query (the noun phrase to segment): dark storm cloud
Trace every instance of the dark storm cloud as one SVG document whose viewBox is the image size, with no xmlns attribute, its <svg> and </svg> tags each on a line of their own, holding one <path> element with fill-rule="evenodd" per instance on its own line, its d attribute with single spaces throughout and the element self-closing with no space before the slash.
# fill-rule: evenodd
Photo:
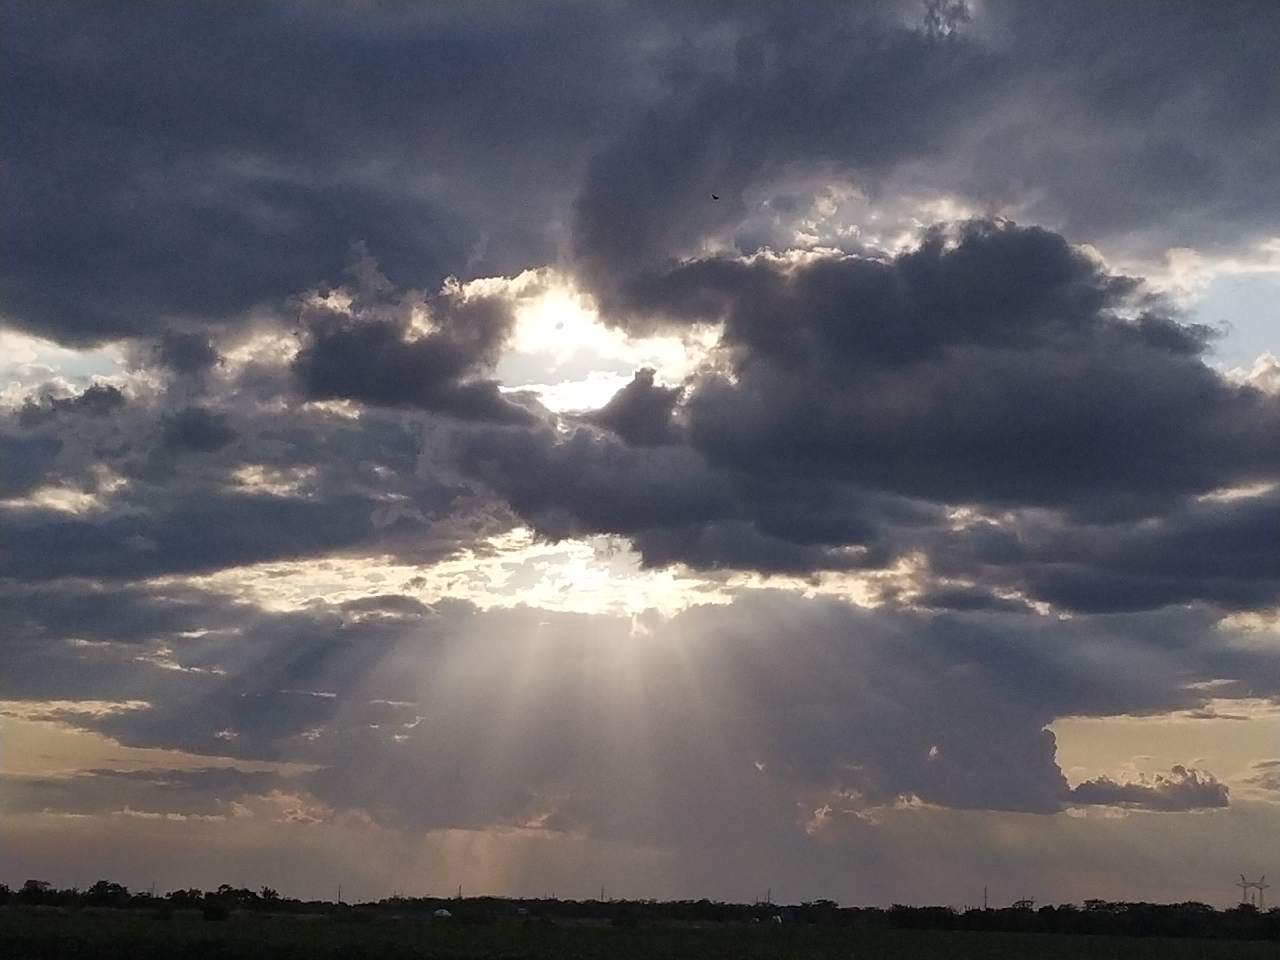
<svg viewBox="0 0 1280 960">
<path fill-rule="evenodd" d="M 985 589 L 969 587 L 939 586 L 928 590 L 915 600 L 918 605 L 925 608 L 956 611 L 981 611 L 985 610 L 1029 613 L 1032 609 L 1025 601 L 1001 597 Z"/>
<path fill-rule="evenodd" d="M 619 390 L 605 406 L 587 417 L 588 421 L 609 429 L 631 446 L 655 446 L 675 442 L 678 437 L 673 420 L 674 411 L 683 390 L 677 387 L 662 387 L 654 384 L 654 370 L 646 368 L 637 371 L 631 383 Z"/>
<path fill-rule="evenodd" d="M 1021 590 L 1064 608 L 1096 612 L 1140 609 L 1207 599 L 1228 608 L 1257 608 L 1274 604 L 1280 596 L 1280 571 L 1273 534 L 1280 524 L 1280 492 L 1275 491 L 1233 499 L 1211 500 L 1189 499 L 1164 511 L 1154 523 L 1151 518 L 1075 523 L 1072 518 L 1023 517 L 1016 523 L 999 526 L 982 524 L 938 538 L 929 547 L 935 570 L 944 574 L 973 573 Z"/>
<path fill-rule="evenodd" d="M 165 419 L 161 439 L 161 448 L 173 452 L 210 453 L 218 451 L 233 441 L 238 434 L 231 426 L 227 415 L 196 406 L 189 406 Z"/>
<path fill-rule="evenodd" d="M 30 585 L 6 584 L 0 593 L 4 601 L 0 622 L 7 642 L 45 642 L 52 646 L 69 638 L 86 641 L 134 644 L 202 630 L 215 632 L 240 626 L 249 610 L 230 599 L 213 597 L 191 588 L 173 586 L 163 589 L 133 585 L 105 587 L 83 581 L 61 580 L 50 584 Z"/>
<path fill-rule="evenodd" d="M 105 416 L 125 405 L 125 396 L 117 387 L 107 384 L 94 384 L 78 394 L 65 397 L 45 395 L 36 400 L 28 399 L 18 413 L 18 423 L 24 427 L 34 427 L 53 419 L 60 414 L 83 414 L 91 416 Z"/>
<path fill-rule="evenodd" d="M 259 409 L 235 406 L 235 400 L 223 401 L 238 412 L 234 431 L 228 413 L 190 406 L 169 414 L 162 404 L 130 404 L 110 425 L 100 418 L 78 418 L 73 431 L 60 421 L 22 443 L 21 456 L 5 463 L 27 468 L 26 484 L 95 490 L 99 466 L 107 465 L 124 481 L 118 488 L 103 490 L 101 507 L 77 513 L 33 506 L 0 510 L 1 575 L 29 581 L 74 576 L 118 581 L 181 572 L 208 571 L 262 560 L 303 557 L 345 549 L 380 538 L 391 543 L 413 522 L 413 510 L 434 512 L 450 500 L 450 492 L 431 480 L 415 477 L 417 444 L 395 423 L 370 417 L 357 426 L 302 412 L 266 414 Z M 261 490 L 235 479 L 246 462 L 253 469 L 312 478 L 289 495 Z M 395 491 L 407 515 L 403 520 L 385 514 L 386 498 Z M 440 540 L 423 536 L 421 550 Z"/>
<path fill-rule="evenodd" d="M 575 207 L 574 248 L 582 271 L 605 296 L 606 309 L 618 306 L 612 290 L 617 279 L 698 251 L 704 237 L 728 232 L 747 215 L 748 193 L 792 164 L 812 170 L 846 167 L 875 174 L 903 159 L 929 156 L 947 141 L 948 130 L 962 121 L 976 85 L 992 79 L 992 65 L 980 47 L 923 29 L 924 23 L 901 20 L 887 6 L 819 4 L 800 8 L 759 8 L 745 16 L 732 67 L 727 74 L 694 75 L 593 160 Z"/>
<path fill-rule="evenodd" d="M 444 271 L 434 264 L 449 255 L 462 260 L 462 251 L 432 250 L 446 244 L 421 235 L 425 233 L 457 234 L 450 217 L 428 204 L 342 186 L 259 184 L 253 171 L 226 173 L 218 168 L 229 161 L 195 159 L 169 169 L 151 153 L 164 153 L 163 146 L 143 150 L 140 170 L 117 158 L 105 170 L 95 169 L 88 182 L 74 184 L 63 199 L 31 209 L 19 208 L 7 227 L 26 236 L 2 281 L 6 316 L 38 332 L 64 341 L 95 342 L 153 331 L 172 315 L 214 319 L 338 275 L 352 239 L 366 239 L 380 252 L 388 268 L 405 259 L 404 272 L 414 279 L 434 277 Z M 53 171 L 34 176 L 37 193 L 57 194 L 65 185 Z M 149 191 L 138 179 L 158 180 L 151 195 L 135 205 L 128 194 Z M 117 216 L 117 205 L 128 205 L 147 220 Z M 109 189 L 97 179 L 101 175 L 120 185 Z M 211 242 L 216 237 L 234 237 L 232 244 Z"/>
<path fill-rule="evenodd" d="M 532 421 L 532 415 L 523 407 L 502 397 L 496 380 L 483 378 L 483 371 L 493 366 L 513 324 L 510 305 L 496 298 L 462 299 L 460 294 L 432 299 L 430 306 L 435 329 L 423 336 L 411 336 L 403 320 L 320 311 L 311 321 L 310 337 L 291 365 L 306 395 L 313 399 L 351 399 L 370 405 L 427 410 L 460 419 L 515 423 Z"/>
<path fill-rule="evenodd" d="M 4 172 L 6 252 L 1 301 L 7 318 L 64 341 L 93 341 L 151 331 L 174 315 L 215 319 L 337 277 L 353 240 L 366 240 L 392 278 L 405 285 L 433 287 L 445 276 L 483 263 L 487 273 L 515 272 L 554 253 L 552 224 L 597 138 L 628 114 L 651 79 L 638 67 L 647 55 L 638 40 L 667 28 L 618 6 L 343 8 L 291 2 L 262 9 L 185 1 L 149 12 L 116 5 L 85 10 L 75 4 L 6 4 L 4 87 L 11 92 Z"/>
<path fill-rule="evenodd" d="M 1158 18 L 1131 4 L 999 2 L 981 5 L 970 19 L 959 5 L 948 16 L 927 16 L 925 7 L 810 4 L 739 11 L 736 61 L 726 70 L 694 73 L 594 159 L 575 205 L 575 249 L 581 269 L 603 295 L 615 319 L 625 319 L 626 286 L 638 273 L 699 252 L 709 237 L 746 251 L 793 242 L 794 227 L 753 237 L 752 219 L 767 211 L 792 226 L 800 209 L 789 181 L 851 178 L 873 205 L 951 193 L 982 209 L 1013 208 L 1082 239 L 1104 239 L 1155 257 L 1174 244 L 1239 247 L 1269 236 L 1277 208 L 1258 196 L 1277 196 L 1275 165 L 1269 161 L 1280 144 L 1280 84 L 1270 63 L 1280 19 L 1273 4 L 1251 2 L 1227 15 L 1193 2 L 1170 3 Z"/>
<path fill-rule="evenodd" d="M 323 502 L 240 493 L 192 491 L 191 498 L 143 513 L 126 511 L 103 517 L 72 517 L 58 511 L 28 510 L 3 517 L 6 548 L 0 559 L 0 576 L 35 580 L 67 576 L 103 577 L 118 580 L 172 573 L 208 571 L 265 560 L 301 557 L 343 549 L 368 538 L 373 528 L 372 503 L 365 498 L 336 496 Z"/>
<path fill-rule="evenodd" d="M 1221 808 L 1229 806 L 1229 789 L 1211 774 L 1175 764 L 1167 776 L 1160 773 L 1151 781 L 1126 782 L 1122 783 L 1105 776 L 1083 782 L 1070 790 L 1070 802 L 1085 805 L 1101 805 L 1164 812 L 1177 812 Z"/>
<path fill-rule="evenodd" d="M 581 426 L 561 439 L 553 429 L 545 428 L 460 430 L 449 433 L 445 451 L 467 475 L 478 478 L 506 499 L 516 511 L 553 537 L 562 538 L 589 531 L 632 534 L 654 526 L 695 524 L 728 515 L 735 509 L 730 483 L 710 471 L 696 454 L 684 447 L 633 448 L 596 431 Z"/>
<path fill-rule="evenodd" d="M 9 496 L 20 495 L 39 485 L 46 472 L 55 460 L 61 448 L 60 442 L 53 436 L 30 436 L 14 435 L 0 432 L 0 495 Z"/>
<path fill-rule="evenodd" d="M 653 387 L 647 370 L 587 420 L 609 430 L 471 432 L 452 446 L 459 465 L 552 538 L 584 531 L 627 534 L 649 565 L 683 562 L 698 568 L 742 567 L 774 572 L 887 566 L 904 555 L 923 554 L 936 575 L 987 582 L 1071 609 L 1113 612 L 1207 599 L 1235 609 L 1264 606 L 1280 595 L 1280 575 L 1269 533 L 1277 523 L 1275 493 L 1236 498 L 1203 495 L 1280 476 L 1280 397 L 1229 380 L 1204 362 L 1208 331 L 1181 321 L 1132 278 L 1113 275 L 1055 233 L 999 221 L 976 221 L 930 232 L 919 247 L 891 259 L 828 256 L 791 263 L 773 258 L 700 260 L 643 278 L 628 288 L 634 309 L 671 325 L 723 320 L 723 371 L 700 374 L 684 388 L 677 430 L 672 414 L 678 393 Z M 997 603 L 980 587 L 966 598 L 930 591 L 920 602 L 945 607 Z M 954 528 L 944 517 L 946 507 L 963 505 L 992 515 Z"/>
<path fill-rule="evenodd" d="M 708 235 L 752 244 L 738 229 L 764 205 L 785 215 L 792 180 L 853 176 L 872 198 L 949 191 L 981 207 L 1010 205 L 1079 236 L 1175 235 L 1180 243 L 1245 243 L 1274 221 L 1275 169 L 1280 92 L 1269 60 L 1280 25 L 1272 3 L 1237 5 L 1229 16 L 1197 3 L 1170 3 L 1157 18 L 1127 4 L 993 4 L 941 18 L 914 4 L 656 8 L 648 4 L 330 8 L 296 2 L 251 8 L 185 1 L 143 14 L 129 7 L 10 4 L 6 21 L 5 87 L 12 92 L 3 182 L 8 212 L 2 307 L 11 320 L 71 342 L 153 331 L 173 317 L 219 318 L 335 278 L 351 242 L 365 239 L 397 284 L 430 288 L 448 273 L 508 273 L 554 259 L 571 220 L 576 262 L 606 290 L 631 271 L 699 251 Z"/>
<path fill-rule="evenodd" d="M 678 311 L 695 298 L 718 297 L 726 317 L 725 342 L 736 351 L 733 381 L 712 377 L 692 392 L 686 409 L 694 443 L 714 463 L 785 475 L 815 475 L 947 502 L 1059 505 L 1136 494 L 1146 497 L 1197 492 L 1269 475 L 1279 467 L 1270 439 L 1280 433 L 1280 400 L 1231 384 L 1200 360 L 1201 332 L 1156 315 L 1130 322 L 1116 315 L 1133 283 L 1108 275 L 1053 233 L 979 221 L 963 226 L 953 247 L 940 234 L 889 263 L 858 258 L 827 259 L 785 270 L 771 262 L 692 264 L 677 271 L 672 288 L 685 291 Z"/>
<path fill-rule="evenodd" d="M 981 196 L 998 197 L 1045 188 L 1030 205 L 1038 219 L 1061 225 L 1074 236 L 1143 236 L 1156 251 L 1183 243 L 1228 247 L 1271 234 L 1277 209 L 1268 200 L 1256 205 L 1252 198 L 1277 196 L 1277 168 L 1267 160 L 1280 144 L 1280 80 L 1270 65 L 1270 51 L 1280 33 L 1280 10 L 1269 2 L 1245 2 L 1227 11 L 1186 0 L 1170 3 L 1154 19 L 1137 5 L 1100 2 L 1031 4 L 1003 0 L 989 6 L 998 24 L 995 45 L 1029 86 L 1010 98 L 1021 106 L 972 132 L 957 166 L 960 182 Z M 1031 109 L 1054 119 L 1049 123 L 1031 121 Z"/>
<path fill-rule="evenodd" d="M 688 445 L 630 446 L 606 433 L 579 426 L 563 435 L 549 428 L 453 430 L 438 454 L 511 505 L 512 509 L 544 535 L 555 540 L 590 533 L 614 533 L 629 536 L 646 564 L 654 567 L 682 561 L 701 568 L 751 568 L 779 572 L 861 568 L 889 562 L 884 541 L 895 523 L 911 524 L 939 518 L 936 509 L 890 496 L 870 494 L 819 482 L 785 482 L 712 467 Z"/>
<path fill-rule="evenodd" d="M 368 549 L 427 563 L 508 525 L 507 511 L 498 505 L 486 512 L 458 482 L 440 480 L 432 464 L 422 462 L 422 416 L 369 409 L 357 420 L 298 403 L 287 368 L 275 366 L 267 401 L 220 372 L 202 385 L 203 404 L 189 404 L 189 385 L 180 378 L 163 378 L 158 394 L 148 389 L 107 416 L 84 416 L 82 400 L 31 403 L 43 412 L 36 426 L 20 427 L 26 406 L 13 409 L 9 426 L 0 427 L 0 496 L 14 499 L 41 487 L 49 497 L 38 502 L 0 503 L 1 576 L 28 582 L 74 576 L 121 582 L 132 578 L 215 570 L 272 559 L 306 559 L 339 551 Z"/>
<path fill-rule="evenodd" d="M 220 361 L 220 355 L 206 335 L 170 330 L 163 333 L 155 347 L 156 358 L 164 366 L 180 374 L 192 374 L 199 373 L 212 367 Z"/>
</svg>

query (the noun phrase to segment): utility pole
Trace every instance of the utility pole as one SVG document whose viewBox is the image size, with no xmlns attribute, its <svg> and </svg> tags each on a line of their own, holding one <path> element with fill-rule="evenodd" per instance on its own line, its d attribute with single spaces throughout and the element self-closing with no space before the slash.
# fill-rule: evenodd
<svg viewBox="0 0 1280 960">
<path fill-rule="evenodd" d="M 986 911 L 989 909 L 988 904 L 988 889 L 987 885 L 984 885 L 983 894 L 983 910 Z"/>
</svg>

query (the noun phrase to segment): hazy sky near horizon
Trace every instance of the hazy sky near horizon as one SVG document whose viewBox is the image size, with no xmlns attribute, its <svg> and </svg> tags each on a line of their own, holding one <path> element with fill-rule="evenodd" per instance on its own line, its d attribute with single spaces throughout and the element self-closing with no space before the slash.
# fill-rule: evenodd
<svg viewBox="0 0 1280 960">
<path fill-rule="evenodd" d="M 948 2 L 687 4 L 654 2 L 3 4 L 4 135 L 0 148 L 0 862 L 7 882 L 271 885 L 298 896 L 468 892 L 649 897 L 964 903 L 1097 897 L 1231 902 L 1234 876 L 1280 871 L 1280 73 L 1280 8 L 1273 3 Z"/>
</svg>

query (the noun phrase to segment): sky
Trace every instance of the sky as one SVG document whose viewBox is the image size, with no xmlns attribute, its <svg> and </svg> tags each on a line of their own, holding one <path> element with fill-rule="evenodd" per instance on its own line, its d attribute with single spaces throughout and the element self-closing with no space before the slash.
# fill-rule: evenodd
<svg viewBox="0 0 1280 960">
<path fill-rule="evenodd" d="M 471 893 L 752 900 L 964 904 L 1102 899 L 1233 902 L 1238 874 L 1280 873 L 1280 79 L 1276 3 L 951 2 L 179 3 L 3 3 L 0 297 L 0 879 L 86 886 L 102 876 L 137 888 L 267 884 L 303 898 Z"/>
</svg>

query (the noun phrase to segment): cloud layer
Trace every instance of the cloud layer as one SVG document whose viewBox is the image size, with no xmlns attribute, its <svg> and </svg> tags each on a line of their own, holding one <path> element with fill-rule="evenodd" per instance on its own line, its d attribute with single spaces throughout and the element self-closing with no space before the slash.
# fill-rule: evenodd
<svg viewBox="0 0 1280 960">
<path fill-rule="evenodd" d="M 1212 351 L 1228 332 L 1192 321 L 1169 274 L 1188 257 L 1209 270 L 1264 260 L 1277 215 L 1276 6 L 1169 3 L 1160 13 L 1110 3 L 894 3 L 864 4 L 323 7 L 13 5 L 6 13 L 4 80 L 12 104 L 0 175 L 6 210 L 0 296 L 0 584 L 0 716 L 18 732 L 26 765 L 2 784 L 37 851 L 57 850 L 48 822 L 167 822 L 268 842 L 263 823 L 358 847 L 372 836 L 504 845 L 505 878 L 575 875 L 575 862 L 697 881 L 713 896 L 755 870 L 871 893 L 850 862 L 909 896 L 912 862 L 941 878 L 956 862 L 996 871 L 1032 850 L 1073 894 L 1133 862 L 1188 860 L 1174 824 L 1191 822 L 1233 857 L 1276 835 L 1274 758 L 1157 742 L 1151 760 L 1065 764 L 1054 724 L 1077 718 L 1166 718 L 1265 717 L 1280 698 L 1280 401 L 1274 355 L 1226 372 Z M 93 753 L 54 765 L 50 730 Z M 313 854 L 290 832 L 298 879 Z"/>
</svg>

